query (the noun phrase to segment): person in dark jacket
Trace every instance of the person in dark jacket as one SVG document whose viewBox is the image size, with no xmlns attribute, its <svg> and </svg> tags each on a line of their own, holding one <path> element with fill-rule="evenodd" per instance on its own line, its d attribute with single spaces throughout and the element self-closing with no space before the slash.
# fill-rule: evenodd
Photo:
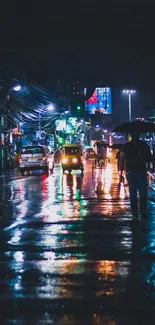
<svg viewBox="0 0 155 325">
<path fill-rule="evenodd" d="M 119 174 L 121 178 L 125 168 L 126 174 L 126 178 L 128 182 L 129 187 L 130 199 L 132 214 L 133 219 L 138 219 L 138 207 L 137 192 L 139 192 L 140 200 L 140 213 L 142 218 L 147 218 L 147 165 L 151 163 L 152 158 L 149 146 L 143 141 L 139 140 L 140 132 L 131 132 L 131 137 L 132 139 L 123 145 L 120 152 L 119 167 Z"/>
</svg>

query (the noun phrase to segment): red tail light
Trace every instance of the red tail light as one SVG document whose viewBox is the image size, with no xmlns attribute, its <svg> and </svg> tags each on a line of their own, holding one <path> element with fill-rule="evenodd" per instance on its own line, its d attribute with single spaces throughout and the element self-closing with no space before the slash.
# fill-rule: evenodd
<svg viewBox="0 0 155 325">
<path fill-rule="evenodd" d="M 23 161 L 22 157 L 19 157 L 19 162 L 22 162 Z"/>
<path fill-rule="evenodd" d="M 42 160 L 46 161 L 47 159 L 48 158 L 44 155 L 43 154 Z"/>
</svg>

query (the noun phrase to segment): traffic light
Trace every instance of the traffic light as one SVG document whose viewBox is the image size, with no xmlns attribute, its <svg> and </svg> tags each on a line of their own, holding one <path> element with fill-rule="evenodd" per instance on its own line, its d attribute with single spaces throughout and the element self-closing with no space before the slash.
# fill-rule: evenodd
<svg viewBox="0 0 155 325">
<path fill-rule="evenodd" d="M 81 106 L 79 104 L 77 107 L 78 112 L 79 111 L 81 110 Z"/>
<path fill-rule="evenodd" d="M 59 137 L 58 140 L 59 144 L 62 145 L 65 143 L 65 139 L 63 137 Z"/>
</svg>

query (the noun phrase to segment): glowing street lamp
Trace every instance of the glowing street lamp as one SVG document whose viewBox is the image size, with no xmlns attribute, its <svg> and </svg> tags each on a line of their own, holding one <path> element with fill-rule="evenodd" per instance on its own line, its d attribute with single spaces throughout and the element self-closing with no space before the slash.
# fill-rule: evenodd
<svg viewBox="0 0 155 325">
<path fill-rule="evenodd" d="M 13 87 L 13 90 L 17 92 L 21 90 L 22 86 L 21 88 L 21 85 L 17 85 Z"/>
<path fill-rule="evenodd" d="M 128 95 L 129 99 L 129 121 L 131 122 L 132 117 L 131 104 L 131 96 L 136 93 L 136 90 L 130 89 L 126 89 L 122 91 L 124 92 L 123 93 L 126 95 Z"/>
<path fill-rule="evenodd" d="M 49 111 L 52 111 L 54 109 L 54 105 L 53 104 L 49 104 L 47 107 L 48 112 Z"/>
</svg>

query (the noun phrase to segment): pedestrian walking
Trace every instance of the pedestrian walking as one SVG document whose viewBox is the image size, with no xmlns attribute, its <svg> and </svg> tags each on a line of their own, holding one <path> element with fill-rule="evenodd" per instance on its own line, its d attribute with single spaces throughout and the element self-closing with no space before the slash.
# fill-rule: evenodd
<svg viewBox="0 0 155 325">
<path fill-rule="evenodd" d="M 119 149 L 116 154 L 116 157 L 115 157 L 117 161 L 117 168 L 118 174 L 119 174 L 119 170 L 120 156 L 120 149 Z M 124 176 L 123 175 L 119 175 L 119 179 L 119 183 L 125 182 L 124 181 Z"/>
<path fill-rule="evenodd" d="M 122 147 L 120 151 L 119 168 L 119 176 L 122 177 L 125 168 L 126 173 L 126 177 L 129 187 L 130 199 L 132 214 L 133 219 L 138 219 L 138 205 L 137 192 L 139 192 L 140 200 L 140 213 L 142 218 L 147 218 L 147 167 L 149 167 L 152 157 L 149 146 L 143 141 L 139 139 L 141 132 L 135 131 L 131 133 L 131 141 L 126 142 Z"/>
</svg>

